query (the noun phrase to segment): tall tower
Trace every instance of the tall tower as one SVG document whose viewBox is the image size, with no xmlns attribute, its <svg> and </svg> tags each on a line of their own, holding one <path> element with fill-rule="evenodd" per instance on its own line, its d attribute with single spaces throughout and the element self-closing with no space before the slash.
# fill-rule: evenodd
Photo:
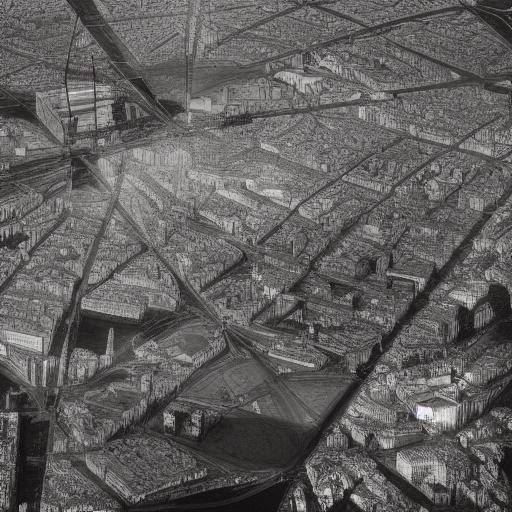
<svg viewBox="0 0 512 512">
<path fill-rule="evenodd" d="M 106 350 L 104 354 L 100 356 L 99 367 L 101 369 L 111 365 L 113 361 L 114 347 L 113 345 L 114 341 L 114 329 L 111 327 L 108 334 Z"/>
<path fill-rule="evenodd" d="M 114 328 L 110 327 L 108 334 L 106 350 L 105 355 L 111 357 L 113 356 L 114 350 Z"/>
</svg>

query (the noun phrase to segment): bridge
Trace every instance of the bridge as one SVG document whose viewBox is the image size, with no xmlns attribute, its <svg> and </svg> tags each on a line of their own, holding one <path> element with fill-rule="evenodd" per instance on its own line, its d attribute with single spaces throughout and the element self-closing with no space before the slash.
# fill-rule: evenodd
<svg viewBox="0 0 512 512">
<path fill-rule="evenodd" d="M 113 66 L 139 96 L 141 100 L 153 114 L 166 123 L 171 121 L 169 113 L 158 100 L 151 90 L 146 80 L 139 71 L 140 67 L 135 58 L 130 51 L 104 19 L 93 0 L 68 0 L 68 3 L 99 46 L 103 49 L 108 56 Z"/>
</svg>

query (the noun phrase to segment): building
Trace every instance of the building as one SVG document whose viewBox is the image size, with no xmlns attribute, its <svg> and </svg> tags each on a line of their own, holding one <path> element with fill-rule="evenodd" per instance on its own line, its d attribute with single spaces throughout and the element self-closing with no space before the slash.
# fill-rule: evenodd
<svg viewBox="0 0 512 512">
<path fill-rule="evenodd" d="M 165 410 L 163 414 L 163 423 L 164 431 L 173 435 L 187 437 L 196 440 L 202 440 L 207 434 L 209 430 L 221 420 L 222 416 L 216 411 L 202 407 L 198 407 L 193 404 L 178 402 L 172 402 Z"/>
<path fill-rule="evenodd" d="M 38 334 L 35 332 L 24 332 L 20 330 L 12 330 L 3 328 L 5 329 L 0 329 L 0 339 L 4 343 L 10 344 L 42 354 L 44 349 L 44 343 L 43 336 Z"/>
<path fill-rule="evenodd" d="M 138 322 L 142 320 L 146 310 L 146 304 L 142 301 L 134 299 L 132 303 L 128 302 L 123 302 L 107 296 L 103 297 L 99 296 L 96 297 L 91 294 L 82 300 L 82 310 L 109 316 L 121 318 Z"/>
<path fill-rule="evenodd" d="M 40 512 L 89 512 L 93 511 L 110 512 L 117 512 L 121 511 L 121 506 L 102 489 L 75 467 L 71 460 L 61 455 L 48 454 L 40 505 Z"/>
<path fill-rule="evenodd" d="M 75 83 L 69 85 L 69 103 L 72 114 L 72 123 L 75 133 L 95 131 L 97 118 L 98 128 L 103 128 L 115 124 L 113 108 L 115 100 L 113 91 L 110 86 L 97 84 L 96 89 L 96 100 L 94 96 L 94 89 L 92 83 Z M 63 143 L 66 131 L 65 126 L 69 117 L 66 90 L 64 88 L 36 93 L 36 111 L 40 120 L 52 133 L 56 137 Z"/>
<path fill-rule="evenodd" d="M 436 396 L 417 403 L 415 407 L 415 417 L 419 420 L 434 424 L 442 430 L 451 430 L 457 427 L 459 423 L 459 410 L 461 407 L 457 401 L 447 397 Z"/>
<path fill-rule="evenodd" d="M 11 510 L 15 505 L 17 469 L 20 425 L 19 424 L 19 415 L 14 412 L 0 412 L 0 510 L 4 511 Z"/>
<path fill-rule="evenodd" d="M 87 452 L 85 458 L 88 469 L 104 482 L 108 486 L 130 503 L 135 504 L 153 495 L 165 492 L 168 497 L 172 496 L 173 492 L 179 492 L 183 487 L 205 479 L 207 475 L 207 467 L 200 466 L 198 461 L 189 453 L 175 445 L 156 437 L 139 435 L 125 437 L 110 442 L 104 448 L 97 451 Z"/>
<path fill-rule="evenodd" d="M 424 492 L 435 502 L 439 504 L 445 504 L 455 493 L 459 485 L 471 475 L 472 468 L 463 452 L 450 442 L 441 442 L 436 446 L 428 445 L 400 450 L 396 457 L 396 469 L 403 477 L 413 485 Z"/>
<path fill-rule="evenodd" d="M 326 440 L 326 444 L 328 448 L 337 449 L 335 450 L 341 449 L 341 450 L 349 448 L 349 438 L 344 432 L 343 433 L 337 425 L 327 436 Z"/>
</svg>

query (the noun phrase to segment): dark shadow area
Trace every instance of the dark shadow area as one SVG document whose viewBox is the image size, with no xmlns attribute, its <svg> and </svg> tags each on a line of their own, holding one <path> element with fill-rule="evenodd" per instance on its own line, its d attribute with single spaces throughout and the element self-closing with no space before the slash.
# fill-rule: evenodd
<svg viewBox="0 0 512 512">
<path fill-rule="evenodd" d="M 255 492 L 250 496 L 237 500 L 237 495 L 242 496 L 248 492 L 249 487 L 237 492 L 231 489 L 221 489 L 210 492 L 201 493 L 190 498 L 185 498 L 175 501 L 171 504 L 167 505 L 164 504 L 152 507 L 139 507 L 134 510 L 140 510 L 155 511 L 162 512 L 202 510 L 207 510 L 210 512 L 277 512 L 280 504 L 287 490 L 288 485 L 287 482 L 280 482 L 259 492 Z"/>
<path fill-rule="evenodd" d="M 171 100 L 163 99 L 159 99 L 159 103 L 168 114 L 172 117 L 173 117 L 181 113 L 185 112 L 185 110 L 183 106 L 177 102 Z"/>
<path fill-rule="evenodd" d="M 501 469 L 504 473 L 508 480 L 508 481 L 512 481 L 512 447 L 504 447 L 504 457 L 501 463 Z"/>
<path fill-rule="evenodd" d="M 295 457 L 304 450 L 309 437 L 307 429 L 271 418 L 260 418 L 241 414 L 225 417 L 212 429 L 201 443 L 196 445 L 204 454 L 215 458 L 231 460 L 241 467 L 254 470 L 265 469 L 272 467 L 285 467 L 292 462 Z"/>
<path fill-rule="evenodd" d="M 19 468 L 17 487 L 17 500 L 19 504 L 23 503 L 27 503 L 29 512 L 35 511 L 39 511 L 40 502 L 46 465 L 46 453 L 49 423 L 47 419 L 39 418 L 32 418 L 25 416 L 21 418 L 20 441 Z"/>
<path fill-rule="evenodd" d="M 0 247 L 6 247 L 10 250 L 15 250 L 20 244 L 29 239 L 29 237 L 24 233 L 19 232 L 7 237 L 4 239 L 0 239 Z"/>
<path fill-rule="evenodd" d="M 99 356 L 105 353 L 109 331 L 110 327 L 114 329 L 114 350 L 117 350 L 133 337 L 141 331 L 140 326 L 123 322 L 120 320 L 107 319 L 88 313 L 83 315 L 78 330 L 76 348 L 84 348 L 93 351 Z"/>
</svg>

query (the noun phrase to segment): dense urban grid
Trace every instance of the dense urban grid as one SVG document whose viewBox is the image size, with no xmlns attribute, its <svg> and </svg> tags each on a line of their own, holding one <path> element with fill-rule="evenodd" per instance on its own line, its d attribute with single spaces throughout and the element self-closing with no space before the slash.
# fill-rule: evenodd
<svg viewBox="0 0 512 512">
<path fill-rule="evenodd" d="M 0 4 L 0 490 L 0 512 L 136 512 L 193 510 L 284 512 L 508 512 L 512 506 L 512 0 L 5 0 Z"/>
</svg>

